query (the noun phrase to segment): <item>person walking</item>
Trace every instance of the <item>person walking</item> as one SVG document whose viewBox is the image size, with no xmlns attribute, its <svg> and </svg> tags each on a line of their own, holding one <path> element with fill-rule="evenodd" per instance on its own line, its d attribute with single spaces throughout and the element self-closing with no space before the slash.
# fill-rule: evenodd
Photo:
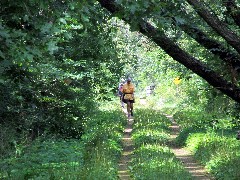
<svg viewBox="0 0 240 180">
<path fill-rule="evenodd" d="M 123 91 L 123 84 L 122 82 L 119 86 L 118 93 L 119 98 L 120 96 L 120 103 L 123 109 L 124 107 L 124 102 L 122 101 Z"/>
<path fill-rule="evenodd" d="M 125 102 L 127 105 L 128 118 L 131 118 L 129 117 L 133 116 L 133 109 L 134 97 L 135 87 L 133 83 L 132 84 L 131 79 L 130 76 L 127 80 L 127 81 L 123 86 L 123 94 L 124 94 L 123 98 Z"/>
</svg>

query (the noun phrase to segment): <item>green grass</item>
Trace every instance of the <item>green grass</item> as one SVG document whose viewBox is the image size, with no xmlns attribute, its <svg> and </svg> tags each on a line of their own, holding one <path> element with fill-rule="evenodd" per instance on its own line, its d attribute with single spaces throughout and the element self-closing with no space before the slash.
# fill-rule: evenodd
<svg viewBox="0 0 240 180">
<path fill-rule="evenodd" d="M 170 120 L 160 112 L 152 109 L 136 109 L 135 116 L 135 120 L 134 129 L 143 128 L 148 128 L 148 127 L 152 129 L 160 129 L 158 128 L 164 129 L 167 131 L 169 131 L 169 127 L 171 124 Z"/>
<path fill-rule="evenodd" d="M 194 157 L 206 167 L 207 171 L 211 173 L 216 179 L 226 180 L 233 179 L 231 180 L 239 179 L 240 175 L 239 167 L 240 165 L 240 145 L 239 141 L 235 139 L 236 134 L 235 130 L 231 129 L 231 125 L 229 125 L 229 121 L 226 123 L 227 120 L 223 119 L 219 119 L 219 122 L 215 125 L 210 128 L 209 119 L 204 119 L 202 115 L 200 118 L 196 116 L 194 120 L 192 114 L 186 119 L 187 114 L 179 113 L 181 114 L 176 114 L 178 122 L 183 125 L 182 128 L 183 128 L 177 139 L 179 145 L 185 145 L 194 155 Z M 194 125 L 194 128 L 189 126 Z M 202 122 L 195 122 L 198 120 Z M 210 117 L 209 115 L 204 117 Z"/>
<path fill-rule="evenodd" d="M 134 151 L 134 153 L 131 165 L 131 171 L 134 178 L 135 179 L 152 179 L 150 180 L 159 179 L 167 180 L 172 179 L 176 179 L 183 180 L 192 179 L 190 174 L 186 171 L 180 162 L 170 150 L 168 147 L 164 147 L 157 144 L 149 144 L 145 145 L 142 145 L 141 147 Z"/>
<path fill-rule="evenodd" d="M 83 144 L 76 140 L 67 140 L 69 141 L 61 140 L 56 141 L 51 140 L 53 141 L 36 142 L 30 146 L 25 148 L 21 155 L 4 160 L 0 163 L 2 176 L 8 179 L 56 179 L 57 173 L 58 175 L 60 170 L 64 174 L 68 173 L 72 175 L 82 168 L 84 163 L 83 158 Z"/>
<path fill-rule="evenodd" d="M 99 108 L 91 117 L 87 117 L 83 120 L 83 128 L 84 130 L 81 139 L 39 139 L 28 145 L 23 147 L 16 155 L 9 158 L 3 159 L 0 163 L 0 179 L 12 179 L 20 180 L 25 179 L 40 180 L 79 179 L 91 180 L 98 179 L 107 179 L 105 180 L 117 179 L 118 168 L 118 161 L 122 151 L 121 140 L 124 127 L 126 124 L 126 118 L 122 111 L 114 105 L 108 104 L 109 108 L 105 107 Z"/>
<path fill-rule="evenodd" d="M 132 136 L 133 141 L 134 139 L 135 147 L 141 146 L 143 144 L 152 144 L 156 143 L 161 145 L 165 145 L 169 140 L 169 134 L 160 129 L 160 130 L 142 129 L 143 130 L 135 131 Z"/>
<path fill-rule="evenodd" d="M 133 178 L 136 179 L 146 180 L 148 179 L 155 180 L 161 179 L 165 180 L 174 179 L 192 179 L 189 173 L 185 169 L 178 159 L 176 159 L 175 155 L 171 152 L 169 148 L 165 146 L 169 140 L 170 136 L 169 131 L 170 133 L 169 126 L 171 124 L 170 120 L 163 115 L 159 111 L 148 109 L 137 109 L 135 114 L 136 114 L 134 121 L 135 121 L 134 128 L 132 135 L 133 140 L 135 147 L 135 149 L 130 168 Z"/>
</svg>

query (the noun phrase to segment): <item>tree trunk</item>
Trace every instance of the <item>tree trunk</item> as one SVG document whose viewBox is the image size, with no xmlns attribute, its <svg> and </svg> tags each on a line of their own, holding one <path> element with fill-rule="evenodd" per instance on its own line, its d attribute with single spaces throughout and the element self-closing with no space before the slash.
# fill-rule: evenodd
<svg viewBox="0 0 240 180">
<path fill-rule="evenodd" d="M 230 52 L 229 50 L 225 49 L 225 47 L 221 45 L 221 44 L 214 40 L 209 38 L 206 34 L 199 29 L 190 25 L 184 24 L 178 26 L 186 33 L 194 39 L 201 45 L 203 46 L 215 55 L 216 55 L 225 62 L 230 65 L 235 69 L 237 70 L 240 69 L 240 56 L 234 53 L 235 52 Z"/>
<path fill-rule="evenodd" d="M 183 50 L 167 37 L 166 37 L 164 33 L 159 31 L 149 23 L 142 20 L 142 21 L 138 23 L 141 32 L 152 40 L 159 46 L 168 54 L 175 60 L 182 64 L 189 69 L 200 76 L 208 82 L 209 84 L 218 89 L 225 94 L 230 97 L 234 100 L 238 102 L 240 102 L 240 89 L 236 86 L 233 84 L 228 82 L 215 72 L 212 70 L 208 68 L 199 61 L 193 57 Z M 117 13 L 119 9 L 123 10 L 123 8 L 122 8 L 116 4 L 114 0 L 98 0 L 102 7 L 106 8 L 108 10 L 112 13 Z"/>
<path fill-rule="evenodd" d="M 240 53 L 240 39 L 234 32 L 229 29 L 228 30 L 227 24 L 226 24 L 219 20 L 217 16 L 211 13 L 197 0 L 187 0 L 188 3 L 192 5 L 195 10 L 208 24 L 210 26 L 227 41 L 229 45 L 236 49 L 237 52 Z"/>
<path fill-rule="evenodd" d="M 228 1 L 224 1 L 223 3 L 227 9 L 228 14 L 232 17 L 236 24 L 240 27 L 240 10 L 237 6 L 235 2 L 235 0 L 226 0 Z"/>
</svg>

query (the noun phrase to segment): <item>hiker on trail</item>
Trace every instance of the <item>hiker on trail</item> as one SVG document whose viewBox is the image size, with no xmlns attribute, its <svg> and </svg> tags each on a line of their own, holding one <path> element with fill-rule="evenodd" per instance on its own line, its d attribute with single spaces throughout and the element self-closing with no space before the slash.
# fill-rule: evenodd
<svg viewBox="0 0 240 180">
<path fill-rule="evenodd" d="M 128 78 L 127 81 L 128 82 L 123 85 L 123 92 L 124 94 L 123 99 L 126 104 L 127 104 L 127 109 L 129 119 L 132 115 L 133 117 L 133 108 L 134 98 L 134 94 L 135 88 L 133 83 L 131 83 L 131 78 Z"/>
<path fill-rule="evenodd" d="M 121 83 L 118 90 L 118 95 L 120 98 L 120 103 L 122 107 L 123 109 L 124 107 L 124 102 L 122 101 L 123 91 L 123 83 Z"/>
</svg>

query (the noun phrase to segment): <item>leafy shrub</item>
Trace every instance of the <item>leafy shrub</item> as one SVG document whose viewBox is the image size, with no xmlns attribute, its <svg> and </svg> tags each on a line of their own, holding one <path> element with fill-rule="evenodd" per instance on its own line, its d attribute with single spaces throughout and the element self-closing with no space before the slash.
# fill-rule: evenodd
<svg viewBox="0 0 240 180">
<path fill-rule="evenodd" d="M 69 141 L 61 140 L 63 141 L 57 140 L 59 141 L 51 141 L 37 142 L 29 147 L 24 148 L 22 153 L 18 157 L 14 157 L 6 159 L 1 162 L 1 172 L 6 175 L 6 171 L 8 177 L 15 179 L 17 178 L 22 179 L 26 179 L 33 178 L 38 176 L 40 177 L 44 176 L 50 177 L 54 177 L 54 170 L 61 170 L 63 171 L 67 169 L 77 168 L 81 168 L 84 164 L 83 159 L 83 144 L 76 140 L 67 140 Z"/>
<path fill-rule="evenodd" d="M 213 127 L 213 123 L 216 118 L 212 115 L 200 110 L 191 110 L 187 109 L 185 110 L 177 111 L 173 116 L 174 120 L 183 128 L 195 127 L 196 128 L 206 128 Z"/>
<path fill-rule="evenodd" d="M 0 164 L 0 177 L 14 179 L 92 179 L 96 178 L 105 179 L 117 179 L 117 163 L 122 151 L 121 140 L 123 129 L 123 125 L 126 124 L 126 118 L 120 110 L 113 110 L 103 111 L 99 110 L 99 112 L 95 112 L 93 116 L 85 119 L 85 123 L 83 125 L 85 132 L 81 140 L 73 139 L 63 140 L 48 140 L 44 141 L 36 140 L 30 145 L 21 147 L 17 156 L 5 159 Z"/>
<path fill-rule="evenodd" d="M 187 146 L 194 154 L 195 158 L 207 167 L 208 171 L 214 175 L 217 179 L 238 179 L 239 177 L 239 169 L 236 167 L 239 167 L 239 161 L 240 155 L 239 153 L 240 149 L 240 145 L 238 141 L 234 138 L 231 138 L 217 135 L 217 133 L 211 132 L 207 133 L 194 133 L 190 134 L 186 142 Z"/>
<path fill-rule="evenodd" d="M 126 119 L 124 115 L 121 111 L 117 110 L 112 110 L 114 111 L 106 110 L 108 111 L 104 111 L 96 112 L 92 117 L 86 118 L 83 124 L 84 130 L 84 134 L 81 139 L 87 145 L 89 144 L 90 146 L 95 145 L 100 142 L 106 141 L 109 139 L 111 139 L 119 143 L 122 133 L 124 129 L 124 125 L 126 124 Z"/>
<path fill-rule="evenodd" d="M 1 159 L 5 157 L 9 157 L 8 156 L 12 155 L 13 149 L 14 151 L 14 145 L 13 143 L 15 140 L 16 133 L 14 129 L 12 129 L 7 126 L 0 125 L 0 130 L 1 128 L 0 135 L 0 145 L 1 143 L 0 150 L 0 159 Z"/>
<path fill-rule="evenodd" d="M 217 156 L 212 158 L 211 159 L 207 164 L 206 167 L 210 173 L 211 172 L 216 178 L 216 179 L 223 180 L 227 180 L 231 179 L 235 180 L 239 179 L 240 175 L 239 167 L 240 165 L 240 155 L 234 156 L 224 155 L 222 154 L 221 156 Z"/>
<path fill-rule="evenodd" d="M 186 142 L 186 144 L 189 150 L 190 150 L 194 153 L 196 152 L 198 148 L 200 143 L 203 141 L 205 134 L 206 133 L 191 133 L 187 139 Z"/>
</svg>

